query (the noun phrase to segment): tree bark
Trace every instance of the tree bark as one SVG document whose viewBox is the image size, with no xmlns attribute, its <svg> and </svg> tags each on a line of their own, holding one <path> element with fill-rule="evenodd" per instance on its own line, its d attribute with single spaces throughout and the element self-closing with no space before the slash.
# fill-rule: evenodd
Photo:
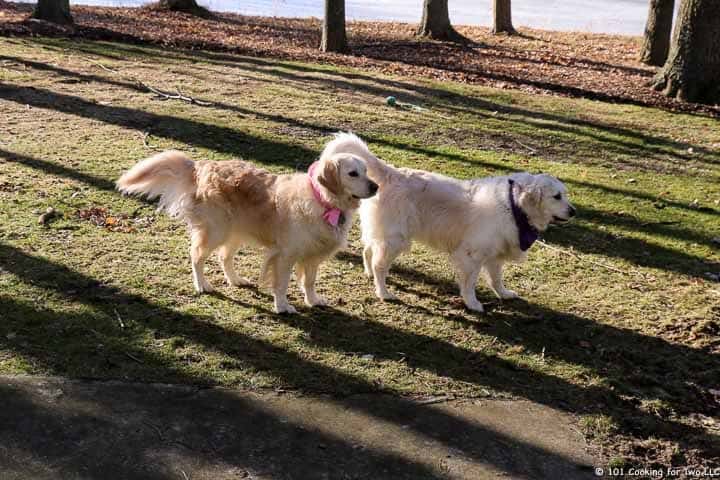
<svg viewBox="0 0 720 480">
<path fill-rule="evenodd" d="M 162 10 L 167 10 L 183 12 L 201 16 L 209 16 L 210 12 L 206 9 L 198 5 L 195 0 L 160 0 L 156 7 Z"/>
<path fill-rule="evenodd" d="M 672 25 L 674 9 L 674 0 L 650 0 L 650 6 L 645 30 L 643 47 L 641 52 L 640 61 L 646 64 L 656 66 L 662 66 L 665 62 L 667 58 L 669 50 L 672 31 Z"/>
<path fill-rule="evenodd" d="M 512 24 L 511 5 L 511 0 L 493 0 L 493 26 L 492 33 L 495 34 L 502 33 L 513 34 L 517 33 Z"/>
<path fill-rule="evenodd" d="M 671 48 L 668 58 L 663 68 L 656 77 L 653 87 L 657 90 L 662 90 L 665 95 L 686 101 L 705 103 L 716 103 L 720 101 L 720 0 L 683 0 L 679 11 Z"/>
<path fill-rule="evenodd" d="M 72 24 L 73 20 L 70 11 L 69 0 L 39 0 L 32 14 L 32 18 L 43 20 L 54 23 L 61 24 Z"/>
<path fill-rule="evenodd" d="M 449 19 L 448 0 L 424 0 L 422 20 L 419 28 L 417 34 L 426 37 L 439 40 L 461 41 L 463 38 L 452 26 Z"/>
<path fill-rule="evenodd" d="M 346 33 L 345 14 L 345 4 L 344 0 L 325 0 L 325 12 L 320 49 L 325 52 L 344 52 L 348 51 L 348 45 Z"/>
</svg>

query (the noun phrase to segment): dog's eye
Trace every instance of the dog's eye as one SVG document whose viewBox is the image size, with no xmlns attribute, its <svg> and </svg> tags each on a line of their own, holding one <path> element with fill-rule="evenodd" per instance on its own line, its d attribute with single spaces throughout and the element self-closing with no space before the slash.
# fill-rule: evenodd
<svg viewBox="0 0 720 480">
<path fill-rule="evenodd" d="M 562 194 L 561 193 L 557 193 L 553 198 L 557 200 L 561 200 L 562 196 Z"/>
<path fill-rule="evenodd" d="M 356 177 L 358 176 L 358 172 L 356 171 L 352 171 L 347 174 L 352 177 Z"/>
</svg>

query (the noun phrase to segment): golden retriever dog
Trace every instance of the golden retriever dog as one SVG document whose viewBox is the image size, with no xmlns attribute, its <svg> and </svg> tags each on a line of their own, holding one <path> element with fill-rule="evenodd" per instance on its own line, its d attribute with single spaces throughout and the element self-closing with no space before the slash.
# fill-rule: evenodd
<svg viewBox="0 0 720 480">
<path fill-rule="evenodd" d="M 315 281 L 319 265 L 344 245 L 360 200 L 374 195 L 379 187 L 368 178 L 365 158 L 343 149 L 344 144 L 334 140 L 329 143 L 307 173 L 299 173 L 276 175 L 243 161 L 193 161 L 179 151 L 166 151 L 138 163 L 118 179 L 117 187 L 122 193 L 144 195 L 151 199 L 159 197 L 159 208 L 173 217 L 185 220 L 189 226 L 193 283 L 198 293 L 211 292 L 212 288 L 204 276 L 204 265 L 209 256 L 216 250 L 228 284 L 236 286 L 249 285 L 250 281 L 238 275 L 233 266 L 233 258 L 241 246 L 248 244 L 265 248 L 265 259 L 261 279 L 271 286 L 276 313 L 295 313 L 296 309 L 287 300 L 287 290 L 294 265 L 307 306 L 326 305 L 325 300 L 315 292 Z"/>
<path fill-rule="evenodd" d="M 467 308 L 482 313 L 483 307 L 476 297 L 475 286 L 481 271 L 492 291 L 501 299 L 518 298 L 517 293 L 504 287 L 502 273 L 505 262 L 521 262 L 527 259 L 527 251 L 537 238 L 549 225 L 567 222 L 577 213 L 568 199 L 566 187 L 558 179 L 546 174 L 533 175 L 525 173 L 463 181 L 424 171 L 394 167 L 373 156 L 364 144 L 351 134 L 343 134 L 336 139 L 346 141 L 352 153 L 366 159 L 370 178 L 379 185 L 379 192 L 374 198 L 361 201 L 360 216 L 364 248 L 363 259 L 365 273 L 374 279 L 376 294 L 380 299 L 388 300 L 396 298 L 386 287 L 386 279 L 391 263 L 400 253 L 409 250 L 412 240 L 418 241 L 448 255 L 455 269 L 460 292 Z"/>
</svg>

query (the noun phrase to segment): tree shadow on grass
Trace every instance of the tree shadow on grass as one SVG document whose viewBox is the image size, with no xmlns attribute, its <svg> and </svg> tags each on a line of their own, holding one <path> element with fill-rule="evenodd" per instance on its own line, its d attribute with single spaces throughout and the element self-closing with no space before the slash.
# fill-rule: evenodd
<svg viewBox="0 0 720 480">
<path fill-rule="evenodd" d="M 150 331 L 158 338 L 178 337 L 230 356 L 249 368 L 270 373 L 288 387 L 306 391 L 348 395 L 383 390 L 362 378 L 301 357 L 296 353 L 218 325 L 209 317 L 188 315 L 106 285 L 55 262 L 27 254 L 12 246 L 0 243 L 0 267 L 26 284 L 83 305 L 93 311 L 84 313 L 60 313 L 0 295 L 4 319 L 0 345 L 33 363 L 39 368 L 56 374 L 77 377 L 95 367 L 111 377 L 118 376 L 188 383 L 207 383 L 213 380 L 191 373 L 176 360 L 148 351 L 137 338 Z M 377 402 L 349 402 L 331 398 L 327 400 L 382 420 L 394 423 L 422 437 L 460 451 L 468 457 L 520 478 L 545 478 L 550 471 L 566 471 L 570 477 L 586 476 L 572 460 L 516 438 L 475 425 L 431 407 L 420 407 L 410 399 L 394 398 L 396 405 L 389 409 Z M 305 439 L 311 445 L 324 444 L 346 454 L 327 467 L 332 472 L 342 471 L 353 457 L 366 463 L 386 465 L 392 478 L 432 478 L 436 473 L 421 465 L 382 451 L 350 451 L 354 448 L 344 440 L 311 431 Z M 409 336 L 385 327 L 375 332 L 376 326 L 341 312 L 332 310 L 309 316 L 299 315 L 302 328 L 317 324 L 314 319 L 333 319 L 332 328 L 350 327 L 353 332 L 363 335 L 358 342 L 402 340 L 402 347 L 418 346 L 408 350 L 419 357 L 438 340 Z M 234 465 L 262 468 L 257 459 L 240 454 L 237 445 L 222 445 L 218 451 L 205 436 L 194 439 L 193 455 Z M 267 435 L 278 434 L 297 427 L 286 420 L 269 417 L 257 408 L 220 391 L 216 394 L 229 409 L 257 415 L 257 421 L 266 424 Z M 58 460 L 68 455 L 64 445 L 48 445 L 32 436 L 33 442 L 15 446 L 35 456 Z M 66 428 L 68 412 L 38 411 L 29 428 L 36 428 L 38 423 L 51 430 Z M 457 368 L 456 362 L 472 352 L 440 342 L 443 354 L 451 355 L 450 365 L 435 365 L 440 370 Z M 154 396 L 137 395 L 141 409 L 155 412 L 162 407 Z M 84 459 L 78 457 L 65 466 L 69 469 L 83 467 Z M 121 330 L 114 320 L 119 311 L 128 326 Z M 275 459 L 282 471 L 285 467 L 281 450 Z M 16 396 L 17 408 L 33 409 Z M 7 339 L 6 332 L 12 328 L 16 335 L 15 340 Z M 271 314 L 270 320 L 296 321 Z M 145 464 L 142 454 L 130 463 Z M 390 338 L 374 337 L 377 333 L 390 334 Z M 17 423 L 0 423 L 14 430 Z M 506 448 L 513 449 L 513 455 L 507 455 Z M 117 425 L 104 425 L 112 431 Z M 119 471 L 133 472 L 126 466 Z M 108 368 L 107 361 L 117 366 Z M 234 428 L 232 435 L 241 435 Z M 333 348 L 346 346 L 338 343 Z M 472 375 L 468 368 L 465 375 Z"/>
<path fill-rule="evenodd" d="M 421 104 L 425 103 L 436 104 L 441 99 L 440 110 L 450 113 L 463 113 L 497 120 L 495 112 L 507 114 L 502 120 L 508 123 L 528 125 L 541 131 L 560 131 L 593 141 L 605 143 L 604 147 L 621 154 L 648 157 L 667 162 L 668 158 L 678 161 L 694 161 L 711 165 L 720 165 L 720 153 L 685 142 L 678 142 L 631 129 L 590 120 L 536 111 L 468 96 L 442 89 L 395 80 L 388 80 L 364 74 L 340 72 L 291 63 L 212 52 L 180 50 L 173 52 L 178 58 L 202 58 L 209 62 L 237 68 L 247 68 L 252 65 L 264 73 L 305 84 L 312 83 L 345 90 L 360 91 L 380 97 L 392 95 L 404 101 Z M 696 152 L 691 155 L 686 152 L 690 147 Z M 634 167 L 643 168 L 643 163 L 636 163 Z M 300 71 L 304 74 L 292 73 L 286 70 Z M 671 163 L 666 168 L 673 168 Z"/>
<path fill-rule="evenodd" d="M 239 156 L 245 159 L 296 169 L 300 167 L 306 168 L 318 154 L 301 146 L 267 140 L 227 127 L 124 107 L 103 105 L 81 97 L 58 93 L 44 89 L 9 84 L 0 82 L 0 98 L 18 103 L 97 120 L 111 124 L 142 131 L 151 130 L 155 135 Z"/>
<path fill-rule="evenodd" d="M 0 97 L 20 103 L 99 120 L 108 123 L 141 130 L 151 127 L 154 134 L 196 145 L 241 156 L 247 159 L 294 168 L 304 168 L 318 154 L 301 146 L 267 140 L 239 132 L 234 129 L 176 117 L 146 112 L 131 108 L 101 105 L 80 97 L 58 93 L 47 90 L 0 83 Z M 585 227 L 575 225 L 570 231 L 570 237 L 558 237 L 557 241 L 564 244 L 572 244 L 580 251 L 616 256 L 640 265 L 697 276 L 703 275 L 708 268 L 716 265 L 691 255 L 629 237 L 621 238 Z M 468 159 L 465 155 L 453 154 L 428 148 L 369 135 L 369 140 L 382 145 L 430 156 L 439 156 L 470 164 L 495 169 L 509 169 L 504 165 Z M 688 229 L 674 228 L 658 225 L 646 228 L 628 221 L 623 226 L 684 240 L 692 239 L 709 246 L 713 246 L 711 239 Z M 326 134 L 333 130 L 329 127 L 292 119 L 281 115 L 256 112 L 244 108 L 219 104 L 219 108 L 230 108 L 239 113 L 258 116 L 272 121 L 303 127 L 317 133 Z M 15 155 L 14 160 L 21 163 L 65 176 L 73 175 L 92 184 L 93 179 L 82 173 L 73 174 L 71 169 L 27 157 L 22 158 L 9 152 L 3 152 L 3 156 Z M 622 194 L 647 199 L 652 197 L 622 190 Z M 669 205 L 689 209 L 688 205 L 662 200 Z M 608 187 L 576 182 L 594 188 L 610 191 Z M 714 209 L 705 209 L 704 213 L 718 214 Z M 102 188 L 109 189 L 107 180 L 98 180 L 104 183 Z M 603 223 L 610 223 L 609 217 L 604 215 Z M 613 224 L 619 224 L 619 219 L 611 219 Z M 596 211 L 592 218 L 599 218 Z"/>
<path fill-rule="evenodd" d="M 402 63 L 411 66 L 429 68 L 460 75 L 473 81 L 499 81 L 522 88 L 529 87 L 573 97 L 598 99 L 606 101 L 647 106 L 659 103 L 664 109 L 685 109 L 699 115 L 698 106 L 673 103 L 663 98 L 650 98 L 653 94 L 649 89 L 645 96 L 641 93 L 635 96 L 622 92 L 603 92 L 601 82 L 595 82 L 596 89 L 578 87 L 576 82 L 559 79 L 552 81 L 539 80 L 539 76 L 526 73 L 528 63 L 533 67 L 535 59 L 523 50 L 511 51 L 502 47 L 494 47 L 498 52 L 492 54 L 500 61 L 487 64 L 453 58 L 461 55 L 466 47 L 452 45 L 447 42 L 423 42 L 386 40 L 383 44 L 368 45 L 366 37 L 354 35 L 352 41 L 361 43 L 355 47 L 355 55 L 373 61 Z M 256 46 L 252 41 L 245 45 L 203 41 L 200 45 L 193 38 L 176 38 L 172 41 L 180 48 L 195 49 L 201 47 L 208 50 L 227 51 L 258 56 L 294 56 L 317 61 L 317 57 L 307 50 L 317 45 L 318 32 L 301 28 L 281 29 L 283 40 L 290 34 L 294 42 L 284 44 L 279 48 L 265 48 Z M 151 44 L 166 43 L 168 39 L 127 35 L 114 26 L 118 18 L 110 17 L 104 22 L 111 27 L 99 29 L 85 26 L 79 22 L 77 33 L 88 39 L 120 41 L 139 44 Z M 550 59 L 539 61 L 567 68 L 574 68 L 578 71 L 593 70 L 600 74 L 621 70 L 624 74 L 643 79 L 650 73 L 644 70 L 574 57 L 564 57 L 557 61 Z M 25 29 L 7 28 L 17 34 L 41 34 L 63 36 L 68 34 L 51 30 L 45 31 L 34 25 L 27 25 Z M 512 68 L 495 67 L 495 63 L 504 64 L 509 62 Z M 291 48 L 299 46 L 291 53 L 283 50 L 284 46 Z M 218 38 L 226 33 L 220 29 L 217 33 Z M 348 63 L 347 60 L 336 60 L 337 64 Z M 716 111 L 710 107 L 705 109 L 716 115 Z M 228 20 L 217 19 L 220 26 Z M 483 55 L 488 56 L 488 49 L 482 49 Z M 164 27 L 158 18 L 158 28 Z M 104 14 L 95 12 L 100 19 Z M 632 80 L 625 80 L 625 84 L 630 84 Z M 212 28 L 209 23 L 203 27 Z M 240 20 L 240 27 L 245 22 Z"/>
<path fill-rule="evenodd" d="M 552 229 L 544 236 L 554 243 L 574 248 L 576 251 L 618 258 L 640 266 L 653 268 L 702 278 L 708 270 L 720 267 L 718 263 L 632 237 L 625 237 L 577 224 L 573 224 L 560 229 Z M 633 219 L 607 215 L 594 209 L 579 206 L 579 217 L 609 225 L 619 225 L 623 227 L 685 241 L 691 241 L 714 247 L 711 239 L 692 230 L 666 225 L 651 224 L 645 225 Z M 114 191 L 114 182 L 103 178 L 87 174 L 47 161 L 0 149 L 0 159 L 25 165 L 38 170 L 83 182 L 90 186 L 107 191 Z M 261 158 L 262 163 L 268 161 Z M 285 148 L 278 144 L 279 149 Z"/>
<path fill-rule="evenodd" d="M 654 75 L 652 71 L 639 68 L 597 61 L 582 57 L 565 55 L 544 55 L 542 59 L 529 56 L 538 52 L 533 50 L 527 51 L 501 45 L 493 45 L 489 48 L 484 44 L 475 42 L 469 45 L 476 48 L 468 48 L 468 45 L 447 43 L 427 42 L 420 40 L 413 42 L 392 40 L 379 42 L 367 37 L 359 37 L 353 44 L 353 55 L 398 62 L 405 62 L 419 49 L 423 54 L 419 56 L 434 59 L 426 64 L 442 69 L 447 68 L 447 63 L 440 60 L 452 55 L 462 55 L 469 52 L 476 51 L 478 56 L 489 58 L 496 58 L 502 61 L 518 62 L 521 68 L 526 66 L 521 64 L 540 65 L 549 65 L 566 68 L 572 68 L 579 73 L 589 69 L 599 72 L 611 73 L 619 71 L 636 76 L 650 78 Z M 516 36 L 530 40 L 539 40 L 538 38 L 520 33 Z"/>
<path fill-rule="evenodd" d="M 626 328 L 615 327 L 569 313 L 558 311 L 524 300 L 501 302 L 494 300 L 489 311 L 470 321 L 466 316 L 452 315 L 447 320 L 458 322 L 491 337 L 495 337 L 510 345 L 521 345 L 526 353 L 585 367 L 608 382 L 602 386 L 580 387 L 567 385 L 558 389 L 545 387 L 531 377 L 539 374 L 526 371 L 505 360 L 475 352 L 464 357 L 455 354 L 456 359 L 465 361 L 470 368 L 482 369 L 473 374 L 483 378 L 482 383 L 491 387 L 578 412 L 592 411 L 599 406 L 609 412 L 616 407 L 628 410 L 620 417 L 635 434 L 650 435 L 640 427 L 647 422 L 659 427 L 664 421 L 656 418 L 652 421 L 645 413 L 635 409 L 641 400 L 661 400 L 675 412 L 684 414 L 699 413 L 715 416 L 720 410 L 720 405 L 709 391 L 720 387 L 720 357 L 710 351 L 673 343 Z M 453 282 L 402 265 L 393 265 L 388 281 L 394 276 L 401 277 L 405 285 L 427 284 L 437 291 L 436 299 L 440 305 L 450 303 L 458 294 L 458 288 Z M 325 342 L 353 341 L 358 335 L 343 325 L 344 331 L 328 331 Z M 358 255 L 344 252 L 337 257 L 359 267 L 363 262 Z M 441 370 L 437 373 L 468 381 L 473 381 L 455 372 L 451 374 Z M 426 355 L 433 355 L 446 346 L 436 344 Z M 437 371 L 437 367 L 420 362 L 418 366 Z M 397 338 L 387 342 L 400 348 Z M 405 304 L 409 309 L 416 309 L 413 304 Z M 420 313 L 426 313 L 426 307 L 420 307 Z M 382 336 L 392 336 L 393 332 L 385 332 Z M 509 384 L 500 387 L 504 378 Z M 562 381 L 553 377 L 552 383 Z M 581 406 L 587 401 L 587 410 Z M 720 448 L 720 443 L 715 443 L 715 448 Z"/>
<path fill-rule="evenodd" d="M 311 65 L 293 63 L 285 61 L 243 56 L 239 54 L 205 51 L 176 49 L 171 52 L 178 59 L 200 58 L 207 62 L 237 68 L 247 68 L 248 64 L 261 68 L 263 72 L 279 76 L 287 80 L 294 80 L 306 83 L 325 83 L 336 88 L 362 91 L 379 96 L 394 95 L 411 102 L 432 102 L 442 98 L 444 104 L 440 107 L 474 114 L 483 113 L 501 112 L 579 127 L 584 127 L 631 138 L 642 141 L 642 147 L 631 143 L 627 146 L 634 149 L 640 148 L 652 151 L 653 145 L 677 149 L 672 154 L 684 159 L 692 158 L 683 152 L 692 146 L 697 152 L 720 157 L 720 154 L 686 142 L 677 142 L 635 130 L 583 119 L 529 110 L 509 105 L 502 105 L 485 100 L 430 86 L 354 72 L 340 72 Z M 148 55 L 148 50 L 125 45 L 113 45 L 109 47 L 137 54 Z M 302 72 L 307 75 L 294 74 L 286 70 Z M 580 136 L 583 132 L 572 130 Z"/>
<path fill-rule="evenodd" d="M 720 165 L 720 154 L 692 144 L 673 141 L 627 128 L 545 112 L 539 112 L 468 96 L 441 89 L 394 80 L 389 80 L 356 73 L 345 73 L 304 65 L 212 52 L 172 50 L 171 58 L 197 61 L 198 57 L 204 61 L 237 68 L 252 69 L 287 80 L 302 83 L 304 88 L 310 83 L 329 88 L 359 91 L 383 97 L 390 94 L 406 101 L 418 103 L 443 101 L 438 108 L 449 113 L 461 113 L 484 117 L 494 122 L 500 121 L 519 126 L 530 126 L 538 132 L 546 132 L 554 136 L 557 131 L 582 138 L 586 141 L 602 143 L 604 150 L 627 157 L 623 159 L 603 159 L 601 164 L 616 163 L 644 170 L 658 170 L 682 173 L 688 161 L 703 165 Z M 89 53 L 104 51 L 107 47 L 131 54 L 147 56 L 153 51 L 150 47 L 142 48 L 123 45 L 102 43 L 103 48 L 99 50 L 92 45 L 79 45 L 72 48 Z M 544 143 L 544 135 L 535 134 L 523 140 L 534 144 L 538 148 L 537 142 Z M 233 106 L 226 104 L 217 104 L 218 108 L 233 110 Z M 563 155 L 562 150 L 553 151 L 552 155 Z M 497 117 L 497 111 L 506 114 L 501 118 Z M 513 138 L 507 137 L 504 141 L 512 143 Z M 691 148 L 695 151 L 692 155 L 686 152 Z M 169 53 L 164 50 L 163 55 L 168 58 Z M 633 157 L 644 158 L 637 162 Z M 65 71 L 66 76 L 75 72 Z M 290 73 L 294 70 L 304 74 Z M 500 138 L 504 135 L 493 133 Z"/>
<path fill-rule="evenodd" d="M 387 140 L 376 135 L 366 134 L 366 138 L 375 143 L 406 151 L 410 151 L 428 156 L 439 156 L 471 164 L 479 164 L 495 170 L 504 171 L 518 171 L 500 163 L 484 162 L 469 159 L 466 155 L 454 154 L 405 142 Z M 283 115 L 261 112 L 219 102 L 213 102 L 212 108 L 224 109 L 245 115 L 251 115 L 275 122 L 290 125 L 323 135 L 336 131 L 336 127 L 308 122 Z M 46 70 L 50 70 L 60 75 L 87 81 L 95 81 L 147 92 L 144 88 L 132 83 L 112 80 L 107 78 L 94 75 L 86 75 L 38 62 L 32 62 L 14 57 L 4 56 L 4 58 L 22 63 L 31 67 Z M 635 198 L 654 201 L 660 198 L 649 195 L 624 189 L 618 189 L 580 181 L 569 181 L 575 184 Z M 677 150 L 683 150 L 690 144 L 671 142 L 653 137 L 645 138 L 641 135 L 638 139 L 652 143 L 657 141 L 669 148 Z M 625 153 L 643 153 L 654 148 L 646 145 L 629 144 L 627 148 L 636 149 Z M 663 199 L 663 203 L 679 208 L 698 211 L 685 204 Z M 689 161 L 692 157 L 679 151 L 672 154 L 677 156 L 678 161 Z M 588 126 L 587 122 L 558 116 L 556 120 L 562 118 L 573 124 Z M 623 135 L 635 134 L 630 130 L 611 127 L 611 131 Z M 443 90 L 432 90 L 428 95 L 457 95 Z M 289 68 L 316 71 L 308 67 L 297 66 L 292 64 L 281 64 Z M 700 152 L 720 158 L 719 154 L 698 148 Z M 251 62 L 276 65 L 275 63 L 253 58 Z M 707 213 L 718 214 L 712 207 L 698 210 Z M 342 76 L 369 78 L 361 75 L 348 74 Z M 488 110 L 498 105 L 489 105 Z M 229 56 L 237 61 L 239 57 Z M 411 87 L 418 88 L 414 85 L 407 84 Z M 306 77 L 297 77 L 302 80 Z M 603 137 L 598 139 L 604 141 Z"/>
<path fill-rule="evenodd" d="M 104 479 L 110 471 L 115 478 L 161 480 L 182 478 L 178 473 L 184 468 L 209 465 L 223 472 L 222 478 L 230 478 L 228 470 L 239 469 L 236 473 L 242 479 L 249 474 L 268 474 L 275 478 L 342 478 L 347 471 L 371 475 L 380 470 L 395 478 L 437 479 L 434 469 L 393 452 L 373 447 L 360 448 L 321 424 L 311 429 L 299 422 L 289 420 L 258 399 L 236 395 L 226 390 L 134 384 L 100 384 L 60 385 L 64 393 L 72 395 L 73 404 L 59 400 L 45 404 L 6 383 L 0 389 L 5 408 L 0 413 L 0 432 L 4 448 L 13 453 L 0 460 L 0 470 L 4 472 L 36 470 L 37 478 L 46 478 L 42 473 L 48 471 L 66 478 L 75 478 L 79 475 Z M 553 454 L 525 445 L 530 459 L 537 461 Z M 448 427 L 464 433 L 471 427 L 449 416 Z M 177 379 L 189 385 L 197 381 L 192 376 L 181 375 Z M 556 458 L 556 462 L 566 468 L 572 465 L 568 459 Z M 490 434 L 489 443 L 501 440 L 512 444 L 512 438 L 493 438 Z M 31 307 L 25 313 L 33 317 L 36 313 Z M 415 410 L 410 415 L 433 413 Z M 150 355 L 143 351 L 142 358 L 148 360 Z M 73 317 L 65 321 L 84 321 Z M 32 354 L 33 361 L 43 360 Z M 168 365 L 159 368 L 173 369 Z"/>
<path fill-rule="evenodd" d="M 54 162 L 16 153 L 0 148 L 0 161 L 16 163 L 49 174 L 78 181 L 88 186 L 107 191 L 115 191 L 115 186 L 114 182 L 97 176 L 81 172 L 73 168 L 66 167 Z"/>
<path fill-rule="evenodd" d="M 577 224 L 573 224 L 561 229 L 550 230 L 546 235 L 548 239 L 561 245 L 572 247 L 577 251 L 619 258 L 637 265 L 703 278 L 707 270 L 720 267 L 718 263 L 632 237 L 625 237 Z M 643 225 L 632 220 L 614 216 L 610 217 L 593 209 L 589 209 L 587 215 L 589 219 L 610 225 L 620 224 L 624 227 L 685 241 L 693 241 L 709 246 L 714 246 L 711 239 L 692 230 L 664 225 Z M 49 161 L 41 160 L 0 149 L 0 158 L 50 173 L 84 182 L 89 185 L 108 191 L 114 191 L 114 183 L 108 180 L 71 169 Z M 292 152 L 285 156 L 281 154 L 283 146 L 279 143 L 274 153 L 275 158 L 291 158 Z M 580 206 L 579 212 L 581 217 L 586 217 L 584 207 Z M 259 161 L 273 163 L 264 158 Z"/>
</svg>

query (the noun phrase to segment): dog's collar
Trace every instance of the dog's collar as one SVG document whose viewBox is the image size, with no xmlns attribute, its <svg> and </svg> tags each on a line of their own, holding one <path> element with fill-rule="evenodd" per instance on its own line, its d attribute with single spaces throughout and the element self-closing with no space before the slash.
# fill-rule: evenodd
<svg viewBox="0 0 720 480">
<path fill-rule="evenodd" d="M 518 236 L 520 248 L 523 251 L 528 250 L 538 238 L 539 234 L 538 230 L 531 225 L 526 214 L 515 201 L 513 192 L 514 180 L 509 179 L 509 202 L 518 232 Z"/>
<path fill-rule="evenodd" d="M 341 210 L 328 202 L 324 199 L 314 178 L 313 174 L 318 162 L 314 162 L 308 169 L 309 183 L 315 199 L 325 210 L 322 216 L 326 223 L 327 223 L 333 227 L 337 227 L 345 223 L 345 215 Z"/>
</svg>

